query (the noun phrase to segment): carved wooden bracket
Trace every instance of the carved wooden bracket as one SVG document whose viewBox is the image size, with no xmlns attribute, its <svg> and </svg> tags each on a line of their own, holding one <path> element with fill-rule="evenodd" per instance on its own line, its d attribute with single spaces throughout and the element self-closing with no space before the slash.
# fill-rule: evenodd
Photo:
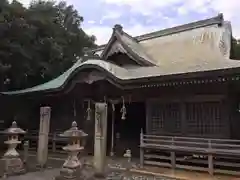
<svg viewBox="0 0 240 180">
<path fill-rule="evenodd" d="M 85 82 L 83 83 L 91 84 L 97 81 L 103 80 L 106 79 L 106 75 L 105 75 L 102 73 L 97 71 L 93 71 L 89 73 L 84 73 L 79 76 L 75 82 L 76 83 L 80 83 Z"/>
</svg>

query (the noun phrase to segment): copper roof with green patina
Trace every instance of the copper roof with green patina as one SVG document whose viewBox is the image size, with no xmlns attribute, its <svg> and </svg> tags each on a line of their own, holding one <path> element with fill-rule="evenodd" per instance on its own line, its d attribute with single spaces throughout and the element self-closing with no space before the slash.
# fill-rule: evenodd
<svg viewBox="0 0 240 180">
<path fill-rule="evenodd" d="M 50 81 L 40 85 L 34 87 L 21 90 L 6 92 L 2 92 L 2 94 L 12 95 L 17 94 L 24 94 L 34 92 L 38 92 L 50 90 L 56 90 L 64 86 L 71 78 L 74 73 L 78 73 L 85 69 L 96 69 L 100 71 L 107 72 L 107 74 L 122 82 L 132 80 L 130 81 L 138 80 L 142 78 L 148 78 L 164 76 L 183 74 L 189 73 L 200 72 L 205 72 L 217 70 L 221 70 L 226 71 L 230 69 L 236 68 L 240 69 L 240 61 L 236 60 L 226 59 L 222 59 L 215 61 L 203 61 L 202 60 L 200 64 L 198 59 L 191 61 L 193 62 L 188 64 L 184 63 L 177 65 L 170 64 L 169 66 L 164 66 L 160 67 L 156 66 L 144 67 L 135 67 L 127 68 L 121 67 L 115 64 L 98 59 L 93 59 L 91 58 L 83 62 L 82 63 L 82 58 L 78 61 L 69 69 L 64 73 L 58 77 Z"/>
</svg>

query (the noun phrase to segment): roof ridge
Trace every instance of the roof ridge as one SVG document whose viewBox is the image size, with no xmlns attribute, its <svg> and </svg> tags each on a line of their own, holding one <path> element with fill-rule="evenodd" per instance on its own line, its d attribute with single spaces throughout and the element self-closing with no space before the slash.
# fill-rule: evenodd
<svg viewBox="0 0 240 180">
<path fill-rule="evenodd" d="M 127 37 L 131 39 L 137 43 L 139 42 L 136 38 L 123 31 L 123 34 L 127 36 Z"/>
<path fill-rule="evenodd" d="M 222 25 L 223 21 L 223 14 L 221 13 L 216 16 L 211 18 L 206 19 L 193 22 L 192 22 L 185 24 L 169 28 L 164 29 L 157 31 L 145 34 L 138 36 L 134 37 L 139 41 L 141 41 L 157 37 L 162 36 L 164 36 L 180 32 L 190 30 L 196 28 L 204 27 L 207 26 L 216 24 L 221 25 Z"/>
<path fill-rule="evenodd" d="M 218 15 L 211 18 L 209 18 L 185 24 L 173 27 L 160 30 L 151 32 L 152 33 L 148 33 L 133 37 L 128 34 L 129 33 L 123 32 L 134 39 L 139 42 L 142 41 L 158 37 L 163 36 L 164 36 L 176 33 L 193 29 L 207 26 L 216 24 L 221 25 L 224 21 L 223 15 L 224 14 L 220 13 Z M 100 45 L 96 48 L 95 48 L 90 51 L 94 51 L 103 50 L 107 44 L 104 44 Z"/>
<path fill-rule="evenodd" d="M 125 42 L 126 40 L 123 39 L 123 37 L 126 37 L 128 40 L 129 41 L 138 45 L 140 45 L 137 40 L 132 37 L 126 33 L 122 30 L 122 26 L 117 24 L 116 24 L 113 29 L 113 31 L 112 35 L 100 56 L 103 59 L 105 59 L 107 56 L 109 49 L 111 49 L 111 44 L 117 41 L 121 44 L 122 47 L 130 57 L 133 57 L 133 60 L 140 65 L 155 65 L 151 60 L 150 62 L 148 55 L 147 57 L 148 59 L 143 58 L 145 57 L 139 56 L 139 55 L 136 51 L 132 50 L 131 46 L 130 44 Z"/>
<path fill-rule="evenodd" d="M 154 66 L 156 65 L 155 62 L 153 62 L 152 58 L 142 49 L 141 53 L 142 55 L 140 55 L 138 50 L 136 49 L 142 48 L 142 47 L 137 40 L 132 37 L 126 33 L 124 31 L 121 35 L 119 32 L 116 32 L 118 37 L 118 41 L 120 41 L 120 42 L 124 48 L 128 53 L 132 54 L 132 56 L 137 58 L 139 60 L 145 64 L 146 64 L 147 61 L 147 64 L 152 66 L 153 64 Z M 126 42 L 126 38 L 124 41 L 124 36 L 130 40 L 128 40 L 129 42 Z M 137 48 L 133 48 L 134 45 Z M 145 57 L 142 56 L 144 54 Z M 128 43 L 130 42 L 130 44 Z"/>
</svg>

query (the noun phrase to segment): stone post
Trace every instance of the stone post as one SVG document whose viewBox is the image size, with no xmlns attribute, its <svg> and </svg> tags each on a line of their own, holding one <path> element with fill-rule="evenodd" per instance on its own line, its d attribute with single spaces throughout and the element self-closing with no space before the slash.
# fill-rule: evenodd
<svg viewBox="0 0 240 180">
<path fill-rule="evenodd" d="M 11 127 L 1 132 L 4 134 L 8 136 L 8 140 L 4 142 L 4 143 L 8 145 L 8 149 L 5 153 L 2 159 L 4 161 L 5 167 L 5 175 L 12 175 L 21 173 L 25 172 L 25 169 L 22 161 L 19 157 L 19 153 L 16 150 L 17 145 L 22 143 L 21 142 L 19 139 L 19 134 L 25 134 L 25 131 L 18 127 L 17 128 L 17 123 L 14 121 L 11 126 Z"/>
<path fill-rule="evenodd" d="M 40 118 L 39 135 L 38 142 L 37 157 L 37 161 L 38 165 L 42 168 L 45 166 L 46 166 L 48 154 L 48 139 L 50 122 L 51 108 L 49 107 L 41 107 L 40 110 Z"/>
<path fill-rule="evenodd" d="M 104 177 L 106 164 L 106 155 L 107 127 L 107 104 L 105 103 L 96 103 L 95 106 L 95 132 L 94 151 L 94 162 L 95 172 L 95 176 L 100 177 Z"/>
<path fill-rule="evenodd" d="M 70 142 L 67 146 L 63 147 L 63 150 L 67 152 L 68 152 L 68 157 L 64 163 L 60 172 L 60 175 L 55 178 L 57 180 L 71 180 L 84 179 L 84 175 L 82 173 L 82 165 L 78 158 L 78 153 L 84 149 L 83 145 L 82 147 L 83 139 L 88 135 L 82 131 L 78 129 L 77 124 L 75 121 L 72 123 L 72 127 L 61 134 L 60 136 L 66 138 L 70 140 Z"/>
</svg>

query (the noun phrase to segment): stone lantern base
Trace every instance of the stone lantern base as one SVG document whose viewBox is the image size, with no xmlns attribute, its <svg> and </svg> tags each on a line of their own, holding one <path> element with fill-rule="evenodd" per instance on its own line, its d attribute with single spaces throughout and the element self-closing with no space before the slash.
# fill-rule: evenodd
<svg viewBox="0 0 240 180">
<path fill-rule="evenodd" d="M 24 165 L 22 161 L 19 157 L 3 157 L 2 160 L 4 164 L 4 174 L 8 176 L 12 175 L 16 175 L 25 173 L 26 171 Z"/>
<path fill-rule="evenodd" d="M 62 168 L 60 171 L 60 175 L 56 177 L 55 176 L 55 180 L 78 180 L 83 179 L 83 178 L 80 167 L 78 168 L 71 169 L 69 168 Z"/>
</svg>

